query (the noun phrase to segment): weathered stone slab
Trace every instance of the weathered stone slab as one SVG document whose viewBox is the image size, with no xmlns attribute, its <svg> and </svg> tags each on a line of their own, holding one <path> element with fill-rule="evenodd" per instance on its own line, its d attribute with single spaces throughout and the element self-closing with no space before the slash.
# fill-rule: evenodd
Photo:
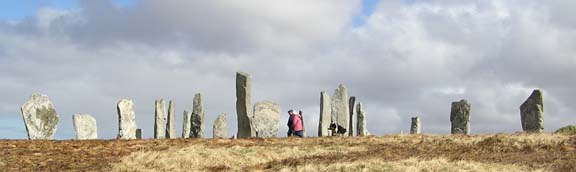
<svg viewBox="0 0 576 172">
<path fill-rule="evenodd" d="M 175 122 L 175 105 L 173 101 L 171 100 L 170 99 L 169 103 L 167 120 L 166 129 L 166 138 L 176 138 Z"/>
<path fill-rule="evenodd" d="M 418 117 L 412 117 L 411 120 L 411 125 L 410 134 L 419 134 L 421 133 L 420 122 L 420 118 Z"/>
<path fill-rule="evenodd" d="M 541 90 L 535 89 L 526 101 L 520 106 L 521 116 L 521 122 L 523 131 L 533 133 L 540 133 L 544 130 L 543 115 L 544 111 L 543 102 L 543 95 Z"/>
<path fill-rule="evenodd" d="M 354 136 L 356 135 L 355 128 L 356 124 L 355 126 L 354 114 L 356 103 L 356 98 L 355 96 L 351 96 L 349 99 L 349 136 Z"/>
<path fill-rule="evenodd" d="M 194 97 L 192 114 L 191 115 L 191 121 L 190 138 L 204 138 L 205 126 L 205 114 L 202 99 L 201 93 L 197 93 Z"/>
<path fill-rule="evenodd" d="M 219 115 L 215 120 L 213 127 L 213 138 L 227 138 L 227 124 L 226 113 Z"/>
<path fill-rule="evenodd" d="M 366 122 L 366 114 L 363 108 L 363 104 L 360 102 L 359 101 L 356 105 L 357 121 L 357 135 L 360 136 L 366 136 L 370 135 L 367 129 Z"/>
<path fill-rule="evenodd" d="M 96 119 L 91 116 L 87 114 L 74 114 L 73 117 L 73 125 L 75 129 L 76 133 L 76 139 L 78 140 L 82 140 L 97 139 L 97 128 Z"/>
<path fill-rule="evenodd" d="M 327 92 L 323 91 L 320 94 L 320 115 L 318 131 L 318 137 L 329 136 L 329 134 L 328 129 L 331 122 L 331 103 L 330 98 Z"/>
<path fill-rule="evenodd" d="M 241 138 L 254 137 L 255 133 L 251 125 L 251 118 L 253 115 L 251 104 L 251 79 L 250 75 L 242 72 L 237 72 L 236 77 L 236 105 L 238 129 L 237 134 L 237 138 Z"/>
<path fill-rule="evenodd" d="M 191 121 L 191 111 L 187 110 L 185 110 L 183 114 L 183 125 L 182 138 L 188 138 L 190 137 Z"/>
<path fill-rule="evenodd" d="M 142 131 L 139 127 L 136 131 L 136 139 L 142 139 Z"/>
<path fill-rule="evenodd" d="M 336 90 L 335 91 L 333 96 L 332 97 L 332 104 L 331 106 L 332 120 L 339 125 L 345 128 L 346 132 L 342 134 L 344 135 L 342 136 L 348 136 L 350 131 L 349 126 L 349 107 L 348 103 L 349 99 L 347 89 L 344 85 L 340 84 Z"/>
<path fill-rule="evenodd" d="M 252 120 L 253 129 L 255 130 L 256 137 L 265 138 L 273 137 L 277 137 L 279 125 L 280 117 L 280 109 L 279 105 L 270 101 L 264 101 L 258 102 L 254 105 L 254 116 Z"/>
<path fill-rule="evenodd" d="M 59 117 L 55 110 L 54 106 L 47 96 L 42 94 L 37 93 L 33 93 L 21 108 L 23 118 L 29 139 L 31 140 L 44 139 L 42 140 L 52 139 L 57 130 L 57 126 L 59 119 Z"/>
<path fill-rule="evenodd" d="M 166 138 L 166 123 L 167 119 L 166 108 L 165 104 L 166 104 L 164 99 L 160 99 L 155 101 L 155 117 L 154 134 L 154 138 L 157 139 L 162 139 Z"/>
<path fill-rule="evenodd" d="M 123 99 L 118 102 L 117 107 L 119 119 L 119 129 L 118 138 L 121 139 L 136 139 L 136 131 L 137 127 L 135 119 L 135 114 L 133 106 L 134 104 L 132 100 L 127 99 Z"/>
<path fill-rule="evenodd" d="M 470 134 L 470 114 L 471 106 L 468 102 L 468 101 L 464 99 L 457 102 L 452 102 L 450 121 L 451 121 L 451 133 L 454 134 L 466 134 L 466 135 Z"/>
</svg>

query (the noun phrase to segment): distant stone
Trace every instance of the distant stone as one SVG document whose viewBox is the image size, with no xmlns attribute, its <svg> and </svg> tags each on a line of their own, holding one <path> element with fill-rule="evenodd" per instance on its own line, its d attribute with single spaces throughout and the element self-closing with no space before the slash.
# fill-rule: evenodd
<svg viewBox="0 0 576 172">
<path fill-rule="evenodd" d="M 160 99 L 155 101 L 155 117 L 154 134 L 154 138 L 157 139 L 162 139 L 166 138 L 166 124 L 167 119 L 166 108 L 165 104 L 166 104 L 164 99 Z"/>
<path fill-rule="evenodd" d="M 123 99 L 118 102 L 117 107 L 119 119 L 119 129 L 118 138 L 121 139 L 136 139 L 136 131 L 137 127 L 135 119 L 134 104 L 132 100 L 127 99 Z"/>
<path fill-rule="evenodd" d="M 420 122 L 420 118 L 418 117 L 412 117 L 411 120 L 411 125 L 410 134 L 419 134 L 421 133 Z"/>
<path fill-rule="evenodd" d="M 190 137 L 191 121 L 191 111 L 187 110 L 185 110 L 183 114 L 183 125 L 182 138 L 188 138 Z"/>
<path fill-rule="evenodd" d="M 136 131 L 136 139 L 142 139 L 142 131 L 139 127 Z"/>
<path fill-rule="evenodd" d="M 74 114 L 73 117 L 73 125 L 75 129 L 76 133 L 76 139 L 79 140 L 83 140 L 96 139 L 98 138 L 97 134 L 97 130 L 96 119 L 91 116 L 87 114 Z"/>
<path fill-rule="evenodd" d="M 280 114 L 280 108 L 278 104 L 268 101 L 264 101 L 255 103 L 254 108 L 254 116 L 252 120 L 252 124 L 255 131 L 256 137 L 265 138 L 273 137 L 277 137 L 278 130 L 279 126 Z"/>
<path fill-rule="evenodd" d="M 356 105 L 357 119 L 357 135 L 360 136 L 366 136 L 370 135 L 369 131 L 367 130 L 366 121 L 366 114 L 363 108 L 363 104 L 360 102 L 359 101 Z"/>
<path fill-rule="evenodd" d="M 170 99 L 169 103 L 167 120 L 166 129 L 166 138 L 176 138 L 175 120 L 175 105 L 173 101 L 171 100 Z"/>
<path fill-rule="evenodd" d="M 47 95 L 37 93 L 33 93 L 21 108 L 21 110 L 29 139 L 32 140 L 42 139 L 43 140 L 52 139 L 57 129 L 57 125 L 59 120 L 59 116 L 56 112 L 52 103 L 49 99 Z"/>
<path fill-rule="evenodd" d="M 331 122 L 331 103 L 330 98 L 327 92 L 323 91 L 320 94 L 320 115 L 318 131 L 318 137 L 329 136 L 329 134 L 328 129 Z"/>
<path fill-rule="evenodd" d="M 556 134 L 561 134 L 572 135 L 576 135 L 576 126 L 572 125 L 570 125 L 563 127 L 558 129 L 558 130 L 555 131 Z"/>
<path fill-rule="evenodd" d="M 349 126 L 349 101 L 347 89 L 344 85 L 340 84 L 336 90 L 335 91 L 333 96 L 332 97 L 332 103 L 331 107 L 332 119 L 336 124 L 341 126 L 347 131 L 343 133 L 342 132 L 343 136 L 348 136 L 350 131 Z"/>
<path fill-rule="evenodd" d="M 190 138 L 204 138 L 205 124 L 205 114 L 202 99 L 201 93 L 197 93 L 194 97 L 193 104 L 193 110 L 191 116 L 191 125 Z"/>
<path fill-rule="evenodd" d="M 466 134 L 466 135 L 470 134 L 470 114 L 471 106 L 468 102 L 468 101 L 463 99 L 458 102 L 452 102 L 451 113 L 450 117 L 451 125 L 451 133 L 454 134 Z"/>
<path fill-rule="evenodd" d="M 213 126 L 213 138 L 227 138 L 227 124 L 226 113 L 219 115 L 216 119 Z"/>
<path fill-rule="evenodd" d="M 355 126 L 354 114 L 356 103 L 356 97 L 352 96 L 349 99 L 349 136 L 355 136 L 356 134 L 355 128 L 356 124 Z"/>
<path fill-rule="evenodd" d="M 237 122 L 238 132 L 236 137 L 240 138 L 255 137 L 255 132 L 251 125 L 251 117 L 253 117 L 253 113 L 251 108 L 251 80 L 250 75 L 240 72 L 236 72 L 236 100 Z"/>
<path fill-rule="evenodd" d="M 544 111 L 543 102 L 543 95 L 540 90 L 536 89 L 532 93 L 526 101 L 520 106 L 521 116 L 521 122 L 523 131 L 533 133 L 540 133 L 544 130 L 543 115 Z"/>
</svg>

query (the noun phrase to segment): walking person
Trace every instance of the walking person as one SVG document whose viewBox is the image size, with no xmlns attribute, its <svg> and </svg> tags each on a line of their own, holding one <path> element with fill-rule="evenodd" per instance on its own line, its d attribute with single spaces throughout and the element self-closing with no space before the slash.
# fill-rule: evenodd
<svg viewBox="0 0 576 172">
<path fill-rule="evenodd" d="M 287 125 L 288 127 L 287 137 L 289 137 L 293 135 L 294 135 L 293 124 L 292 126 L 293 122 L 293 117 L 294 115 L 293 110 L 289 110 L 288 113 L 289 117 Z"/>
<path fill-rule="evenodd" d="M 293 114 L 291 117 L 293 118 L 292 121 L 292 127 L 294 134 L 295 135 L 302 138 L 303 136 L 303 129 L 302 116 L 300 114 L 294 113 Z"/>
</svg>

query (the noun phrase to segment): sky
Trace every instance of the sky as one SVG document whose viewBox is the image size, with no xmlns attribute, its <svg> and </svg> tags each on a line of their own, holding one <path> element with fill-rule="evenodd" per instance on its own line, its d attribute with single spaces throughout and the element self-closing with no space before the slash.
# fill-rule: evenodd
<svg viewBox="0 0 576 172">
<path fill-rule="evenodd" d="M 100 139 L 116 138 L 118 128 L 116 104 L 122 97 L 134 100 L 137 124 L 147 139 L 153 136 L 154 101 L 161 98 L 175 100 L 177 135 L 181 133 L 183 110 L 191 109 L 194 93 L 202 93 L 206 114 L 206 136 L 212 137 L 212 124 L 218 114 L 227 113 L 229 136 L 236 134 L 235 87 L 235 74 L 238 70 L 252 75 L 252 103 L 270 100 L 281 106 L 280 137 L 286 134 L 287 109 L 303 109 L 308 135 L 316 135 L 319 116 L 320 92 L 327 91 L 331 96 L 339 84 L 345 84 L 349 93 L 365 106 L 368 130 L 375 135 L 409 133 L 411 116 L 421 117 L 422 132 L 430 134 L 450 134 L 450 103 L 466 98 L 471 104 L 471 134 L 521 132 L 519 107 L 535 88 L 544 92 L 544 126 L 546 133 L 574 123 L 576 109 L 570 102 L 576 95 L 576 36 L 576 1 L 566 0 L 547 1 L 529 0 L 466 0 L 348 0 L 344 1 L 322 0 L 245 0 L 241 2 L 222 0 L 203 1 L 173 0 L 169 1 L 135 0 L 92 1 L 88 0 L 25 0 L 0 2 L 0 139 L 27 139 L 20 108 L 32 93 L 38 92 L 49 96 L 60 118 L 55 138 L 63 140 L 76 138 L 72 123 L 72 114 L 89 114 L 96 117 Z"/>
</svg>

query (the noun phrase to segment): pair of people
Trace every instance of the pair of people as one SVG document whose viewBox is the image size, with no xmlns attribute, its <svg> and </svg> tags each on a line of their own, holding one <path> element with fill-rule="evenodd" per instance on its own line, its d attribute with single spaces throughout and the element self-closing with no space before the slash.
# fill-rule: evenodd
<svg viewBox="0 0 576 172">
<path fill-rule="evenodd" d="M 303 130 L 302 115 L 302 111 L 299 111 L 299 113 L 295 113 L 293 110 L 289 110 L 288 113 L 290 116 L 287 124 L 288 126 L 288 134 L 287 132 L 288 137 L 293 136 L 303 137 Z"/>
</svg>

